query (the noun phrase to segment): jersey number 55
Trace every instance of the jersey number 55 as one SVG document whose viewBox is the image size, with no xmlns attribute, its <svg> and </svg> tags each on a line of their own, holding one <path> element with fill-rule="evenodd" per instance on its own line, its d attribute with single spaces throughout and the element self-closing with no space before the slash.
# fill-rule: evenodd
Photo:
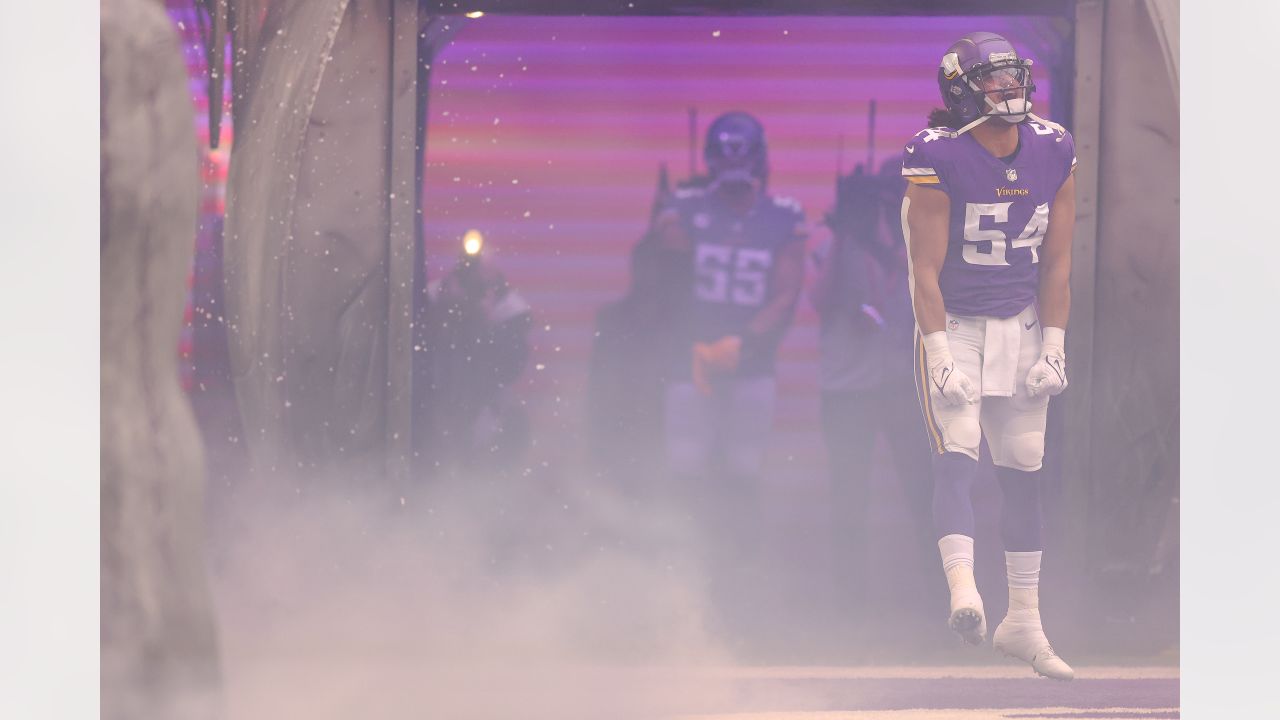
<svg viewBox="0 0 1280 720">
<path fill-rule="evenodd" d="M 772 262 L 772 254 L 767 250 L 755 248 L 737 248 L 725 245 L 703 243 L 697 246 L 695 265 L 697 279 L 696 296 L 701 301 L 749 306 L 759 305 L 765 300 L 768 275 Z"/>
</svg>

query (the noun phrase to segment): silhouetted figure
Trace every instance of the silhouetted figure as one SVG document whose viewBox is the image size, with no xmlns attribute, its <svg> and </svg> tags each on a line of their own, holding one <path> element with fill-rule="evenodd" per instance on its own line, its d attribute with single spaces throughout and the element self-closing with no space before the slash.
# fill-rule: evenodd
<svg viewBox="0 0 1280 720">
<path fill-rule="evenodd" d="M 875 579 L 869 569 L 869 490 L 877 441 L 886 441 L 893 473 L 907 500 L 914 545 L 900 551 L 897 565 L 907 573 L 919 575 L 934 556 L 931 517 L 932 478 L 926 437 L 913 403 L 916 394 L 911 367 L 914 323 L 907 283 L 906 251 L 897 215 L 903 186 L 896 163 L 889 163 L 879 176 L 865 174 L 861 165 L 837 182 L 837 205 L 825 220 L 833 235 L 812 254 L 815 278 L 809 297 L 820 318 L 820 378 L 823 432 L 828 453 L 837 604 L 842 614 L 857 618 L 856 609 L 870 599 L 868 591 Z"/>
<path fill-rule="evenodd" d="M 443 469 L 446 473 L 509 469 L 527 446 L 529 433 L 527 415 L 510 390 L 523 371 L 529 356 L 528 336 L 532 321 L 531 307 L 477 248 L 463 256 L 447 275 L 431 285 L 425 345 L 427 388 L 424 394 L 427 426 L 425 447 L 419 450 L 419 466 Z"/>
</svg>

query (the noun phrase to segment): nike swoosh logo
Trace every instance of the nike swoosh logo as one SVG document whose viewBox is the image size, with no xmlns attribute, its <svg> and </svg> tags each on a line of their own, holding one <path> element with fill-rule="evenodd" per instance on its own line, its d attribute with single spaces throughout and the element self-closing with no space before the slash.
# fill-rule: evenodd
<svg viewBox="0 0 1280 720">
<path fill-rule="evenodd" d="M 910 153 L 914 153 L 914 146 L 906 146 L 906 150 L 910 155 Z"/>
<path fill-rule="evenodd" d="M 935 380 L 935 384 L 940 392 L 942 391 L 945 386 L 947 381 L 951 375 L 953 369 L 949 368 L 945 368 L 940 372 L 941 379 L 941 383 Z"/>
<path fill-rule="evenodd" d="M 1034 320 L 1024 326 L 1026 330 L 1030 330 L 1036 323 L 1038 321 Z"/>
</svg>

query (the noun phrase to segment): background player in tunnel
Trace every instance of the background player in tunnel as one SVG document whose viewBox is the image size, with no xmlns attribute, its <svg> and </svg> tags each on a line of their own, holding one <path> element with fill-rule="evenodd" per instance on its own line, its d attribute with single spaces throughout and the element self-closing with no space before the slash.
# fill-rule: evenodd
<svg viewBox="0 0 1280 720">
<path fill-rule="evenodd" d="M 680 189 L 655 219 L 655 234 L 667 276 L 675 279 L 679 288 L 668 315 L 678 339 L 673 343 L 665 396 L 665 444 L 670 471 L 696 513 L 719 537 L 738 536 L 728 547 L 742 557 L 749 557 L 743 546 L 759 539 L 754 493 L 771 430 L 776 389 L 774 373 L 777 346 L 791 322 L 803 282 L 804 214 L 796 202 L 767 193 L 768 161 L 763 125 L 744 112 L 729 112 L 714 119 L 705 136 L 704 157 L 709 177 L 706 187 Z"/>
<path fill-rule="evenodd" d="M 1069 307 L 1070 246 L 1074 222 L 1074 141 L 1065 128 L 1031 114 L 1031 61 L 1020 58 L 1008 40 L 982 31 L 964 36 L 945 51 L 937 76 L 946 110 L 933 113 L 930 124 L 904 146 L 902 174 L 909 182 L 901 211 L 910 255 L 913 306 L 918 330 L 916 372 L 921 404 L 935 455 L 934 527 L 951 593 L 950 626 L 969 642 L 978 645 L 986 636 L 986 620 L 973 575 L 974 518 L 970 494 L 982 438 L 986 438 L 1004 497 L 1001 523 L 1010 592 L 1009 612 L 991 638 L 996 649 L 1029 662 L 1038 673 L 1057 679 L 1071 679 L 1074 671 L 1054 653 L 1042 629 L 1038 606 L 1038 583 L 1042 549 L 1039 479 L 1049 398 L 1066 388 L 1064 343 Z"/>
</svg>

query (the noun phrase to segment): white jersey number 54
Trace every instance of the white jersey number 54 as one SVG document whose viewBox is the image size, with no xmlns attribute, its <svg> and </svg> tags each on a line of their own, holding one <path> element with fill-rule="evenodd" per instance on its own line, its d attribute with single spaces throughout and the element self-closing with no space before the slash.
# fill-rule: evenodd
<svg viewBox="0 0 1280 720">
<path fill-rule="evenodd" d="M 981 229 L 980 224 L 983 217 L 992 217 L 996 226 L 1007 224 L 1011 202 L 998 203 L 967 203 L 964 231 L 963 259 L 970 264 L 1002 266 L 1010 264 L 1006 259 L 1006 247 L 1010 245 L 1014 248 L 1030 247 L 1034 264 L 1038 262 L 1038 251 L 1048 227 L 1049 208 L 1047 203 L 1039 204 L 1023 231 L 1010 243 L 1004 231 L 995 228 Z M 990 251 L 983 251 L 980 244 L 990 242 Z"/>
</svg>

